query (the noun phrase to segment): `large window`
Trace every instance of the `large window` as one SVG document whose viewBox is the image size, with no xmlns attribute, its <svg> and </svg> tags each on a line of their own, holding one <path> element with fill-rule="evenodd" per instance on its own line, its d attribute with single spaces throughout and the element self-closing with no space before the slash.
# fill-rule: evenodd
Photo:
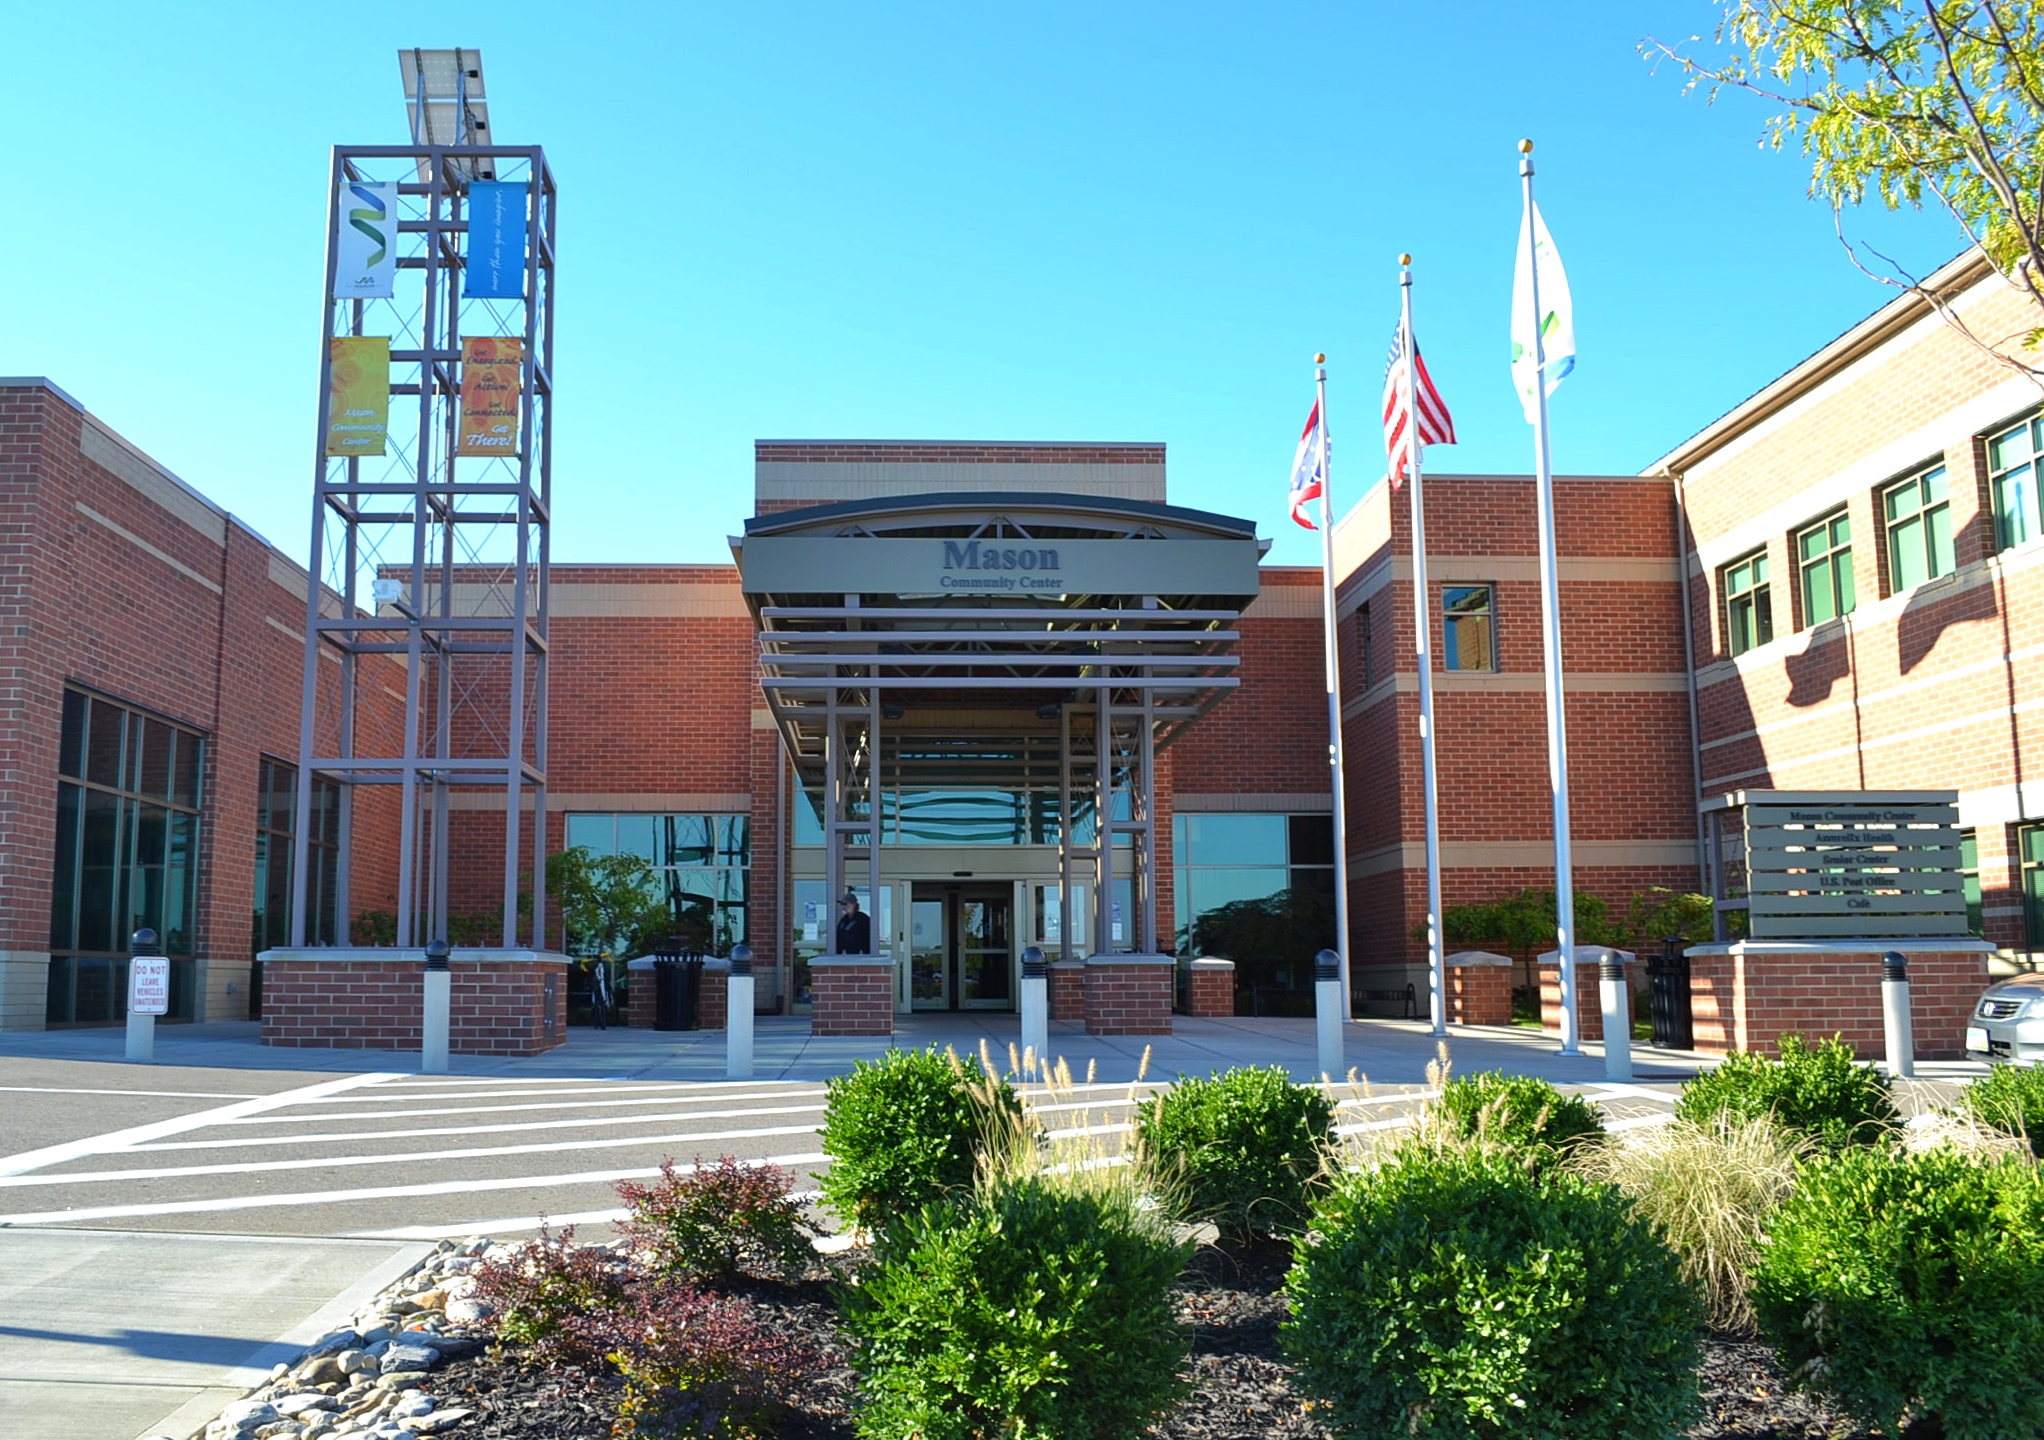
<svg viewBox="0 0 2044 1440">
<path fill-rule="evenodd" d="M 204 739 L 196 732 L 99 696 L 66 690 L 62 718 L 46 1021 L 52 1025 L 112 1024 L 125 1018 L 128 946 L 135 928 L 155 929 L 164 953 L 172 958 L 171 1018 L 191 1018 L 193 1011 L 196 887 Z"/>
<path fill-rule="evenodd" d="M 1890 594 L 1898 594 L 1924 582 L 1952 572 L 1955 566 L 1945 468 L 1941 466 L 1887 488 L 1882 493 L 1887 542 Z"/>
<path fill-rule="evenodd" d="M 1979 873 L 1976 831 L 1968 829 L 1961 833 L 1960 854 L 1960 870 L 1970 933 L 1977 937 L 1984 937 L 1984 905 Z"/>
<path fill-rule="evenodd" d="M 1359 638 L 1361 681 L 1361 689 L 1368 690 L 1376 681 L 1376 662 L 1373 632 L 1371 626 L 1371 606 L 1366 602 L 1358 608 L 1356 621 Z"/>
<path fill-rule="evenodd" d="M 1998 548 L 2009 548 L 2034 538 L 2044 530 L 2044 517 L 2040 517 L 2037 473 L 2040 453 L 2044 451 L 2044 416 L 2031 418 L 1989 439 L 1987 446 L 1991 494 Z"/>
<path fill-rule="evenodd" d="M 254 953 L 290 944 L 294 854 L 296 766 L 264 757 L 260 763 L 256 835 L 253 934 Z M 339 850 L 339 786 L 331 780 L 314 777 L 309 842 L 308 924 L 304 940 L 313 946 L 338 944 L 337 885 Z"/>
<path fill-rule="evenodd" d="M 1797 540 L 1804 626 L 1811 626 L 1852 612 L 1855 603 L 1849 516 L 1840 512 L 1798 534 Z"/>
<path fill-rule="evenodd" d="M 2018 856 L 2024 915 L 2026 947 L 2032 951 L 2044 950 L 2044 825 L 2025 825 L 2018 830 Z"/>
<path fill-rule="evenodd" d="M 1174 817 L 1174 904 L 1179 954 L 1223 957 L 1235 961 L 1238 1003 L 1253 1013 L 1302 1013 L 1311 996 L 1313 957 L 1335 941 L 1332 815 L 1326 814 L 1182 813 Z"/>
<path fill-rule="evenodd" d="M 1726 634 L 1730 655 L 1736 656 L 1773 639 L 1767 555 L 1762 550 L 1723 568 L 1721 583 L 1726 609 Z"/>
<path fill-rule="evenodd" d="M 1444 669 L 1460 671 L 1488 671 L 1497 669 L 1494 621 L 1494 588 L 1489 585 L 1450 585 L 1443 590 Z"/>
<path fill-rule="evenodd" d="M 728 955 L 732 945 L 746 941 L 750 884 L 749 816 L 734 814 L 611 813 L 567 815 L 564 840 L 569 848 L 582 847 L 597 856 L 631 853 L 647 861 L 661 896 L 667 900 L 680 936 L 713 955 Z"/>
</svg>

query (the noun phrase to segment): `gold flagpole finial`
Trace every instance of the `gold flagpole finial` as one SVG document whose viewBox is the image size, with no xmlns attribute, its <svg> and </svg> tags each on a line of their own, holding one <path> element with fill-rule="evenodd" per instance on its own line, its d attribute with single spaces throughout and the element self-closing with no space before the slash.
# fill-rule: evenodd
<svg viewBox="0 0 2044 1440">
<path fill-rule="evenodd" d="M 1412 256 L 1408 253 L 1401 253 L 1399 257 L 1399 262 L 1401 266 L 1409 266 L 1412 262 Z"/>
<path fill-rule="evenodd" d="M 1327 356 L 1323 353 L 1315 353 L 1315 364 L 1324 364 Z"/>
<path fill-rule="evenodd" d="M 1517 145 L 1521 154 L 1530 154 L 1534 147 L 1534 142 L 1529 138 L 1522 138 Z"/>
</svg>

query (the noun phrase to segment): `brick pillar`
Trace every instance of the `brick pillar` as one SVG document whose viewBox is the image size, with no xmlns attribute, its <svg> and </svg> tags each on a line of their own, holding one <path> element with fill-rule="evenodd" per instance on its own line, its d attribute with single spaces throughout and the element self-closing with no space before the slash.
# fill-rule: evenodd
<svg viewBox="0 0 2044 1440">
<path fill-rule="evenodd" d="M 630 1028 L 653 1029 L 657 1017 L 655 962 L 650 956 L 628 962 L 628 978 L 624 1024 Z M 698 996 L 699 1029 L 719 1030 L 727 1027 L 727 999 L 730 962 L 726 959 L 710 958 L 705 960 Z"/>
<path fill-rule="evenodd" d="M 1056 960 L 1050 967 L 1047 985 L 1050 1020 L 1081 1023 L 1086 1017 L 1085 988 L 1085 961 L 1077 956 Z"/>
<path fill-rule="evenodd" d="M 1225 1018 L 1234 1016 L 1234 962 L 1216 958 L 1199 958 L 1190 961 L 1185 1013 L 1196 1018 Z"/>
<path fill-rule="evenodd" d="M 1176 967 L 1174 956 L 1115 954 L 1090 957 L 1084 964 L 1084 1008 L 1086 1032 L 1091 1035 L 1170 1035 Z"/>
<path fill-rule="evenodd" d="M 1451 1024 L 1503 1026 L 1511 1024 L 1512 986 L 1511 961 L 1507 958 L 1499 962 L 1475 961 L 1452 965 L 1447 970 L 1447 1018 Z"/>
<path fill-rule="evenodd" d="M 628 962 L 625 1003 L 625 1023 L 627 1027 L 650 1030 L 655 1026 L 656 1012 L 654 962 L 649 956 Z"/>
<path fill-rule="evenodd" d="M 729 959 L 710 959 L 705 962 L 698 998 L 699 1028 L 705 1030 L 724 1030 L 728 1024 L 728 995 L 730 964 Z"/>
<path fill-rule="evenodd" d="M 810 960 L 812 1008 L 810 1033 L 814 1036 L 887 1036 L 893 1033 L 894 964 L 890 957 L 825 955 Z"/>
</svg>

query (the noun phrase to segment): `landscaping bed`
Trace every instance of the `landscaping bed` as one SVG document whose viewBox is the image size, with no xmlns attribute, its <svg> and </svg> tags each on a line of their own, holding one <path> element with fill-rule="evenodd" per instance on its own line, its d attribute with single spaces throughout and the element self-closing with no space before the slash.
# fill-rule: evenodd
<svg viewBox="0 0 2044 1440">
<path fill-rule="evenodd" d="M 1286 1308 L 1279 1290 L 1291 1256 L 1285 1246 L 1220 1244 L 1202 1248 L 1175 1288 L 1175 1309 L 1192 1334 L 1191 1391 L 1152 1431 L 1165 1440 L 1329 1440 L 1336 1433 L 1318 1421 L 1279 1349 L 1277 1328 Z M 603 1368 L 539 1362 L 514 1347 L 452 1361 L 435 1377 L 445 1402 L 475 1410 L 457 1434 L 477 1440 L 605 1440 L 616 1418 L 619 1382 Z M 1691 1440 L 1872 1440 L 1810 1396 L 1788 1390 L 1771 1350 L 1756 1342 L 1716 1336 L 1705 1344 L 1700 1376 L 1705 1417 L 1686 1433 Z M 775 1332 L 798 1335 L 829 1360 L 809 1381 L 778 1433 L 786 1440 L 851 1440 L 858 1382 L 845 1361 L 835 1305 L 828 1286 L 814 1281 L 795 1286 L 757 1285 L 744 1288 Z"/>
</svg>

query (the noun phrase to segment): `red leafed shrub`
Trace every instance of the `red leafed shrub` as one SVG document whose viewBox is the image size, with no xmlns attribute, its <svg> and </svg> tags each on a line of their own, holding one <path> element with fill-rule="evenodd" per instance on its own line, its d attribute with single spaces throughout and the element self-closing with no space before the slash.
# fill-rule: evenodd
<svg viewBox="0 0 2044 1440">
<path fill-rule="evenodd" d="M 660 1181 L 648 1186 L 622 1181 L 615 1188 L 631 1213 L 622 1228 L 636 1255 L 658 1273 L 706 1284 L 726 1283 L 742 1274 L 777 1280 L 800 1280 L 813 1264 L 812 1227 L 791 1194 L 792 1176 L 774 1165 L 741 1162 L 726 1155 L 708 1166 L 698 1157 L 691 1173 L 677 1175 L 672 1158 L 662 1162 Z"/>
<path fill-rule="evenodd" d="M 803 1342 L 767 1331 L 754 1304 L 742 1298 L 714 1295 L 677 1276 L 644 1278 L 621 1304 L 566 1321 L 580 1349 L 606 1358 L 624 1378 L 617 1435 L 624 1440 L 736 1440 L 772 1434 L 799 1378 L 816 1370 L 820 1360 Z"/>
<path fill-rule="evenodd" d="M 627 1293 L 628 1277 L 623 1259 L 601 1247 L 575 1245 L 573 1225 L 554 1235 L 543 1223 L 538 1238 L 507 1249 L 507 1253 L 488 1258 L 472 1272 L 475 1298 L 489 1308 L 497 1342 L 530 1346 L 547 1359 L 587 1359 L 602 1352 L 586 1350 L 570 1321 L 620 1305 Z"/>
</svg>

